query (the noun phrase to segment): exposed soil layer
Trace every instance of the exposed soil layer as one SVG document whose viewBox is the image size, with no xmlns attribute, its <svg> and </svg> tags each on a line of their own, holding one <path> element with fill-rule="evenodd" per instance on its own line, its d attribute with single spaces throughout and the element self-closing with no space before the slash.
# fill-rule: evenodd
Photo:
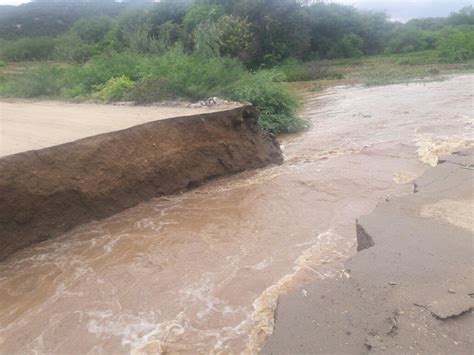
<svg viewBox="0 0 474 355">
<path fill-rule="evenodd" d="M 282 156 L 278 144 L 274 138 L 267 134 L 256 124 L 258 113 L 249 106 L 222 112 L 175 118 L 151 122 L 118 131 L 86 138 L 73 142 L 39 150 L 10 155 L 0 159 L 0 260 L 26 245 L 56 236 L 82 223 L 106 217 L 156 196 L 174 193 L 196 185 L 209 178 L 282 162 Z"/>
<path fill-rule="evenodd" d="M 357 227 L 359 253 L 346 262 L 344 272 L 338 277 L 310 284 L 281 298 L 274 332 L 264 349 L 263 353 L 331 353 L 358 354 L 370 352 L 407 353 L 446 353 L 467 354 L 472 352 L 474 318 L 472 312 L 474 305 L 474 285 L 472 276 L 473 200 L 473 177 L 474 151 L 470 150 L 442 158 L 438 166 L 427 171 L 416 183 L 416 192 L 381 203 L 373 213 L 358 220 Z"/>
</svg>

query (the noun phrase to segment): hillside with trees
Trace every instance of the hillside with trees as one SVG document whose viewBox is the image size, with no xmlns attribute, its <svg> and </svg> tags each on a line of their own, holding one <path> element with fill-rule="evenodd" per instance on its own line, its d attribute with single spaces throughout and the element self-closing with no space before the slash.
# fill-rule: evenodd
<svg viewBox="0 0 474 355">
<path fill-rule="evenodd" d="M 405 24 L 393 22 L 383 13 L 360 11 L 353 7 L 330 3 L 289 0 L 198 0 L 180 1 L 164 0 L 158 3 L 98 1 L 94 2 L 34 2 L 19 6 L 0 6 L 0 58 L 4 63 L 36 62 L 20 73 L 10 74 L 5 70 L 0 77 L 0 94 L 7 96 L 50 96 L 71 99 L 93 99 L 105 101 L 132 100 L 143 103 L 173 99 L 197 100 L 213 95 L 254 102 L 262 112 L 262 122 L 266 128 L 276 133 L 299 130 L 306 125 L 295 116 L 296 101 L 284 82 L 294 80 L 315 80 L 330 74 L 322 63 L 326 61 L 386 54 L 427 53 L 431 61 L 452 63 L 470 61 L 474 58 L 474 10 L 472 6 L 462 9 L 446 18 L 416 19 Z"/>
</svg>

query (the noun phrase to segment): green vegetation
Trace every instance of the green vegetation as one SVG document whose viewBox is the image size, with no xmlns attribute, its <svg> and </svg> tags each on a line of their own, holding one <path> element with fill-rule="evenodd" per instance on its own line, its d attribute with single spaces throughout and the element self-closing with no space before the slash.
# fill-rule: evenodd
<svg viewBox="0 0 474 355">
<path fill-rule="evenodd" d="M 29 98 L 43 96 L 50 96 L 55 97 L 59 95 L 62 87 L 64 70 L 57 66 L 38 65 L 40 66 L 34 66 L 28 69 L 21 75 L 16 76 L 14 80 L 5 80 L 0 83 L 0 94 L 5 96 L 24 97 Z"/>
<path fill-rule="evenodd" d="M 107 102 L 129 100 L 144 104 L 167 100 L 198 100 L 217 95 L 226 99 L 253 102 L 261 112 L 261 124 L 273 133 L 292 132 L 306 128 L 306 124 L 298 118 L 296 96 L 287 83 L 297 81 L 312 81 L 310 90 L 319 91 L 328 83 L 342 80 L 373 85 L 405 82 L 457 71 L 472 70 L 474 57 L 474 9 L 468 6 L 446 18 L 413 20 L 405 24 L 390 22 L 385 14 L 359 11 L 350 6 L 292 0 L 163 0 L 157 3 L 73 2 L 52 3 L 39 1 L 15 7 L 0 5 L 0 96 L 49 97 Z"/>
<path fill-rule="evenodd" d="M 230 99 L 237 101 L 251 102 L 260 110 L 260 124 L 267 130 L 276 134 L 287 132 L 296 132 L 307 127 L 307 123 L 295 115 L 298 104 L 290 89 L 281 85 L 285 78 L 283 74 L 279 72 L 271 70 L 262 70 L 254 74 L 248 74 L 231 86 L 224 95 Z"/>
<path fill-rule="evenodd" d="M 436 50 L 399 54 L 388 54 L 347 59 L 338 59 L 319 62 L 321 66 L 326 68 L 327 72 L 334 73 L 334 75 L 307 82 L 298 82 L 291 85 L 298 88 L 307 89 L 311 91 L 320 91 L 332 85 L 349 84 L 360 84 L 369 86 L 380 85 L 402 84 L 412 82 L 441 80 L 447 75 L 458 73 L 470 73 L 474 72 L 474 59 L 468 60 L 461 62 L 448 62 L 441 58 Z"/>
<path fill-rule="evenodd" d="M 440 39 L 438 48 L 439 52 L 439 57 L 443 60 L 447 62 L 460 62 L 472 59 L 474 58 L 474 30 L 468 31 L 464 31 L 459 29 L 455 29 L 450 31 L 444 36 Z"/>
<path fill-rule="evenodd" d="M 94 87 L 97 92 L 93 95 L 102 101 L 109 102 L 122 100 L 126 98 L 129 92 L 134 86 L 134 82 L 124 75 L 119 77 L 114 77 L 108 80 L 105 84 Z"/>
<path fill-rule="evenodd" d="M 56 46 L 56 40 L 49 37 L 38 37 L 34 38 L 24 38 L 14 41 L 1 41 L 0 56 L 3 60 L 10 61 L 40 60 L 50 59 L 51 58 Z"/>
</svg>

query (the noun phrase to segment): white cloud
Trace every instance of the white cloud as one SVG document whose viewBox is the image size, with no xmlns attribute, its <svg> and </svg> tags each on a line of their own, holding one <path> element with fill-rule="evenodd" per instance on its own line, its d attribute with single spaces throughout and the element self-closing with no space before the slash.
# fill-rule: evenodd
<svg viewBox="0 0 474 355">
<path fill-rule="evenodd" d="M 30 1 L 24 0 L 0 0 L 0 5 L 18 5 L 29 2 Z"/>
</svg>

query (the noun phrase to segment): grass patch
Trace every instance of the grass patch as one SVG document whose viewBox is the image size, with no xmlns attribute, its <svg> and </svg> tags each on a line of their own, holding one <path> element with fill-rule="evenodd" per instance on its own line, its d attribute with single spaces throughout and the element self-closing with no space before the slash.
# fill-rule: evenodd
<svg viewBox="0 0 474 355">
<path fill-rule="evenodd" d="M 309 81 L 327 79 L 343 79 L 343 74 L 334 70 L 328 63 L 328 61 L 313 60 L 315 61 L 302 62 L 295 59 L 289 59 L 282 64 L 276 67 L 276 69 L 284 74 L 287 82 L 305 81 Z"/>
<path fill-rule="evenodd" d="M 326 87 L 337 84 L 360 84 L 369 86 L 397 84 L 424 81 L 441 80 L 444 76 L 452 74 L 470 73 L 474 72 L 474 60 L 466 60 L 456 63 L 446 62 L 445 59 L 441 58 L 438 51 L 431 50 L 422 52 L 399 54 L 372 56 L 354 59 L 341 59 L 324 61 L 323 63 L 328 66 L 330 71 L 343 74 L 343 78 L 331 78 L 319 79 L 315 81 L 313 87 Z"/>
<path fill-rule="evenodd" d="M 472 72 L 472 65 L 473 61 L 466 61 L 462 63 L 445 63 L 440 58 L 437 51 L 427 51 L 408 54 L 381 56 L 371 57 L 367 59 L 364 65 L 351 71 L 346 77 L 359 79 L 362 83 L 369 86 L 378 85 L 386 85 L 415 82 L 439 80 L 445 75 L 468 72 Z"/>
</svg>

